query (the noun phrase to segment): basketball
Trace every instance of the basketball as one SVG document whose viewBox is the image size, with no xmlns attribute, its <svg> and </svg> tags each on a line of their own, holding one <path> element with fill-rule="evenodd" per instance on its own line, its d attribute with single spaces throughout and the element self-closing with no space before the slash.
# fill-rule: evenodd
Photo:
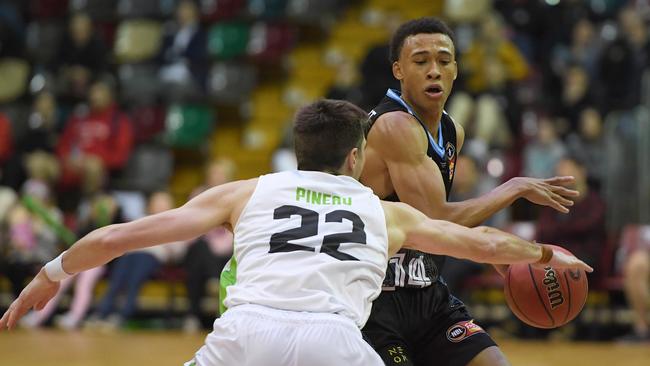
<svg viewBox="0 0 650 366">
<path fill-rule="evenodd" d="M 537 268 L 529 264 L 514 264 L 509 267 L 504 288 L 507 304 L 515 315 L 526 324 L 539 328 L 555 328 L 563 325 L 574 319 L 581 311 L 585 303 L 588 292 L 588 283 L 585 271 L 564 269 L 557 270 L 551 267 Z M 555 246 L 551 247 L 570 254 L 567 250 Z"/>
</svg>

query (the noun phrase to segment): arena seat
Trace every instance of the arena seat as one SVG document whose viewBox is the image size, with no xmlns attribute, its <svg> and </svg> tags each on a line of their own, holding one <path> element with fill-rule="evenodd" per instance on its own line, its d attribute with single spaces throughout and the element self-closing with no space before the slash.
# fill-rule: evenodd
<svg viewBox="0 0 650 366">
<path fill-rule="evenodd" d="M 151 59 L 158 54 L 161 44 L 161 27 L 159 23 L 152 20 L 139 19 L 123 21 L 119 24 L 115 41 L 114 50 L 116 58 L 119 63 L 132 63 L 145 61 Z"/>
<path fill-rule="evenodd" d="M 134 135 L 136 143 L 140 143 L 149 141 L 164 131 L 165 121 L 165 110 L 163 106 L 152 104 L 144 104 L 140 105 L 136 105 L 131 108 L 129 113 L 134 127 Z"/>
<path fill-rule="evenodd" d="M 283 23 L 279 23 L 269 24 L 271 23 L 257 22 L 251 29 L 247 52 L 254 61 L 262 63 L 276 63 L 280 61 L 294 45 L 295 41 L 295 34 L 294 30 L 289 24 Z"/>
<path fill-rule="evenodd" d="M 164 4 L 168 1 L 158 0 L 118 0 L 117 7 L 117 13 L 119 17 L 124 19 L 129 18 L 159 18 L 163 16 L 165 11 Z"/>
<path fill-rule="evenodd" d="M 147 192 L 151 192 L 165 188 L 173 172 L 173 157 L 171 152 L 167 147 L 155 144 L 139 144 L 133 151 L 121 175 L 112 179 L 111 184 L 112 188 L 121 190 Z"/>
<path fill-rule="evenodd" d="M 210 28 L 208 35 L 208 53 L 211 57 L 221 59 L 231 59 L 245 54 L 248 45 L 250 29 L 248 25 L 242 22 L 226 22 L 216 24 Z"/>
<path fill-rule="evenodd" d="M 29 0 L 29 13 L 33 19 L 44 20 L 46 19 L 61 18 L 65 17 L 66 13 L 67 13 L 69 0 Z"/>
<path fill-rule="evenodd" d="M 210 71 L 208 79 L 208 90 L 211 99 L 218 104 L 236 104 L 244 102 L 249 99 L 251 93 L 257 82 L 256 68 L 249 64 L 244 63 L 218 62 L 213 65 Z"/>
<path fill-rule="evenodd" d="M 119 66 L 117 74 L 121 87 L 120 97 L 126 102 L 147 103 L 153 102 L 159 94 L 159 87 L 158 68 L 152 64 L 124 64 Z"/>
<path fill-rule="evenodd" d="M 212 110 L 208 106 L 193 104 L 188 104 L 184 105 L 173 105 L 168 110 L 165 122 L 165 128 L 166 130 L 165 139 L 168 144 L 173 147 L 190 148 L 198 149 L 208 138 L 213 128 L 214 120 L 214 115 Z"/>
<path fill-rule="evenodd" d="M 0 84 L 0 103 L 12 102 L 20 97 L 25 93 L 30 69 L 29 65 L 25 60 L 14 58 L 5 58 L 0 60 L 0 80 L 3 80 Z"/>
<path fill-rule="evenodd" d="M 289 0 L 286 10 L 287 16 L 294 22 L 305 25 L 312 25 L 317 24 L 323 27 L 332 22 L 337 8 L 337 0 Z"/>
<path fill-rule="evenodd" d="M 69 0 L 69 11 L 76 12 L 82 11 L 88 13 L 93 20 L 113 20 L 115 17 L 116 4 L 117 0 Z"/>
<path fill-rule="evenodd" d="M 287 4 L 287 0 L 248 0 L 247 5 L 247 10 L 250 16 L 255 18 L 272 19 L 276 19 L 284 17 Z"/>
<path fill-rule="evenodd" d="M 28 24 L 26 32 L 26 45 L 28 52 L 32 59 L 38 64 L 48 64 L 52 62 L 58 50 L 58 47 L 63 37 L 65 30 L 65 23 L 55 20 L 48 21 L 32 22 Z"/>
<path fill-rule="evenodd" d="M 200 8 L 201 16 L 204 21 L 211 22 L 235 18 L 241 14 L 246 4 L 246 0 L 204 0 L 200 2 Z"/>
</svg>

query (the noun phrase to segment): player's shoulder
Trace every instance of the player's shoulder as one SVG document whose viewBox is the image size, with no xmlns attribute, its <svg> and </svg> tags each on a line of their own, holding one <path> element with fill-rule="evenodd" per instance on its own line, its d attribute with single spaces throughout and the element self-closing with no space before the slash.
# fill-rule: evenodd
<svg viewBox="0 0 650 366">
<path fill-rule="evenodd" d="M 407 112 L 401 111 L 390 111 L 392 112 L 387 112 L 378 117 L 373 126 L 371 133 L 374 132 L 378 135 L 392 138 L 390 139 L 409 138 L 416 137 L 422 134 L 423 130 L 417 119 Z"/>
</svg>

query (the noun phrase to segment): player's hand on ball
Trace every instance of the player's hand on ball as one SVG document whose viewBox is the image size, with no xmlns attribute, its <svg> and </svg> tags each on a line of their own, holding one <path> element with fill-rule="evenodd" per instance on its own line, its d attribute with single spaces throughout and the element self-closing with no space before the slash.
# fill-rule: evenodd
<svg viewBox="0 0 650 366">
<path fill-rule="evenodd" d="M 41 310 L 56 294 L 60 286 L 60 283 L 51 281 L 45 274 L 44 270 L 41 270 L 33 280 L 23 290 L 19 296 L 10 306 L 0 320 L 0 332 L 5 328 L 13 329 L 20 318 L 26 314 L 29 309 Z"/>
<path fill-rule="evenodd" d="M 574 183 L 575 178 L 571 176 L 562 176 L 546 179 L 542 179 L 523 177 L 515 177 L 508 182 L 513 185 L 522 192 L 520 196 L 535 204 L 551 207 L 560 212 L 569 213 L 569 207 L 574 205 L 572 198 L 579 196 L 579 192 L 565 187 L 567 185 Z"/>
<path fill-rule="evenodd" d="M 593 272 L 593 268 L 588 265 L 581 260 L 574 256 L 553 248 L 553 255 L 551 259 L 548 263 L 544 264 L 536 264 L 536 266 L 541 267 L 545 267 L 549 266 L 555 269 L 571 269 L 573 270 L 578 269 L 583 270 L 590 273 Z"/>
</svg>

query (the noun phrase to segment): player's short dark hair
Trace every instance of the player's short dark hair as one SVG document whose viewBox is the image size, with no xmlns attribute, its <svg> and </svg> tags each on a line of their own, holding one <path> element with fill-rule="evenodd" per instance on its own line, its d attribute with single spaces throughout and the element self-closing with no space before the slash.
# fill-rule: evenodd
<svg viewBox="0 0 650 366">
<path fill-rule="evenodd" d="M 392 37 L 390 44 L 390 48 L 389 61 L 392 63 L 398 60 L 405 40 L 410 36 L 420 34 L 442 34 L 447 35 L 454 43 L 454 33 L 448 25 L 440 19 L 432 17 L 425 17 L 412 20 L 402 24 L 395 32 Z"/>
<path fill-rule="evenodd" d="M 296 113 L 293 128 L 295 151 L 299 170 L 327 171 L 336 172 L 341 168 L 348 153 L 355 147 L 360 148 L 368 128 L 368 116 L 366 112 L 357 106 L 347 101 L 323 99 L 303 107 Z"/>
</svg>

